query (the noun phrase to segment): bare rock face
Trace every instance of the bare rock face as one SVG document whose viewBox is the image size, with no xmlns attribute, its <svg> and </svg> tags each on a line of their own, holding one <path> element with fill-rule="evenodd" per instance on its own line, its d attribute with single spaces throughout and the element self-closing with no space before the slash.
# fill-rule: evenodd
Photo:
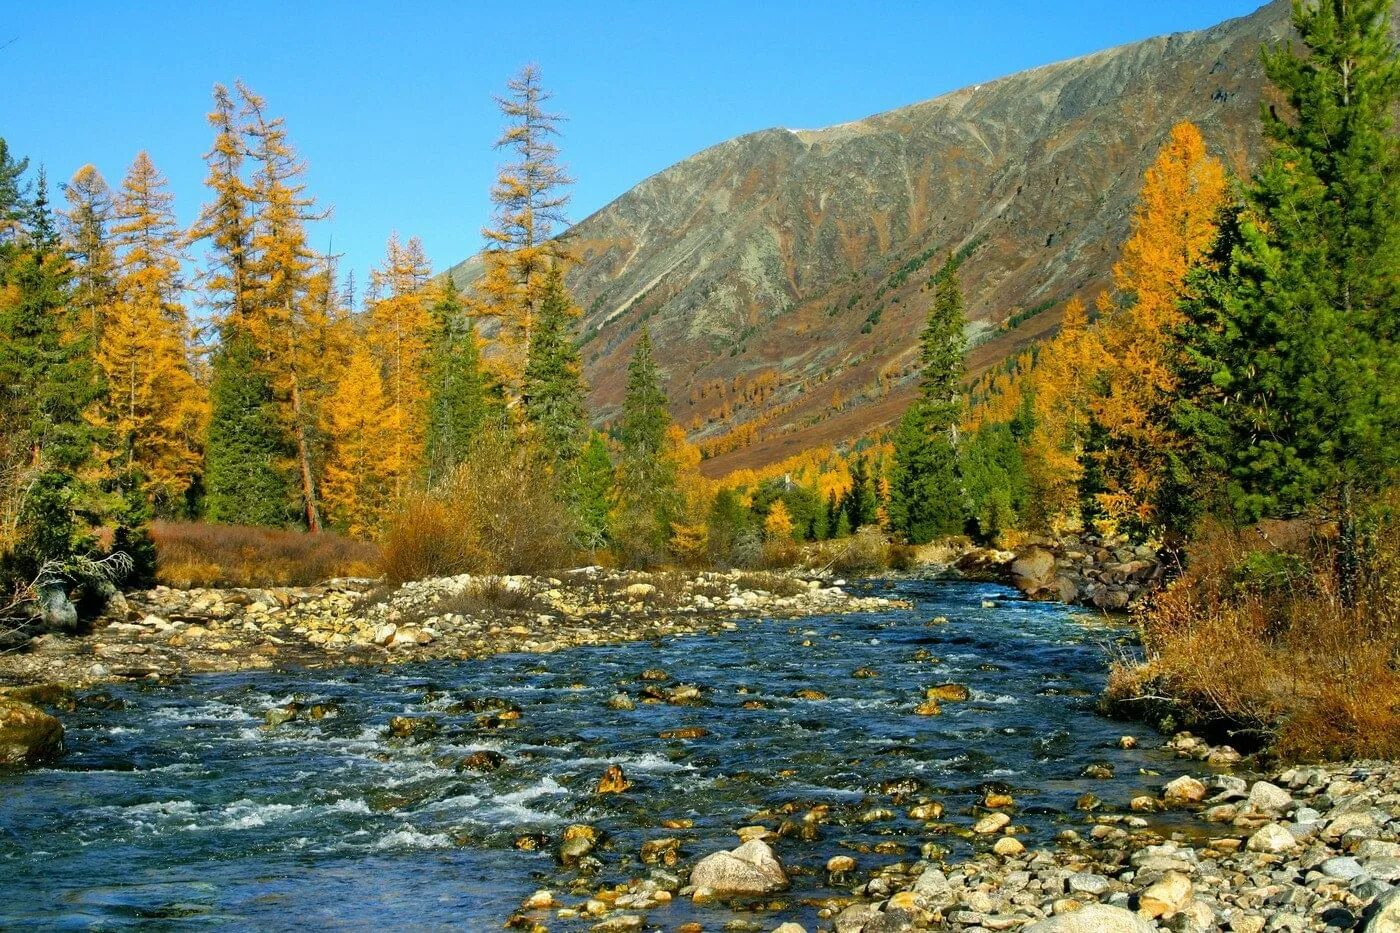
<svg viewBox="0 0 1400 933">
<path fill-rule="evenodd" d="M 732 850 L 713 853 L 696 864 L 691 873 L 691 884 L 696 890 L 696 897 L 708 896 L 723 897 L 735 895 L 761 895 L 785 889 L 789 882 L 783 867 L 768 845 L 761 840 L 753 839 Z"/>
<path fill-rule="evenodd" d="M 0 765 L 36 765 L 58 756 L 63 751 L 63 728 L 58 720 L 37 707 L 22 701 L 0 695 Z"/>
<path fill-rule="evenodd" d="M 860 434 L 897 418 L 912 394 L 917 338 L 929 303 L 929 273 L 952 251 L 966 256 L 961 275 L 975 342 L 970 369 L 979 371 L 1055 330 L 1061 304 L 1076 294 L 1089 297 L 1108 281 L 1147 167 L 1175 123 L 1188 119 L 1200 127 L 1211 151 L 1233 165 L 1260 152 L 1261 44 L 1288 35 L 1288 0 L 1275 0 L 1255 13 L 1206 30 L 1156 38 L 1011 75 L 868 118 L 817 130 L 770 128 L 720 143 L 649 177 L 565 234 L 579 260 L 567 281 L 584 313 L 581 324 L 586 371 L 599 420 L 613 419 L 622 399 L 626 364 L 643 320 L 665 366 L 672 413 L 703 444 L 748 421 L 757 441 L 710 457 L 702 467 L 713 476 Z M 452 270 L 461 285 L 474 280 L 481 267 L 471 260 Z"/>
</svg>

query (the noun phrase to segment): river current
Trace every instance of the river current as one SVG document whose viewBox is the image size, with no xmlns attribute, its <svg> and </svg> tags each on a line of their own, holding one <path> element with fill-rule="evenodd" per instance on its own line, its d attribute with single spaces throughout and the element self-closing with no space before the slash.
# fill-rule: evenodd
<svg viewBox="0 0 1400 933">
<path fill-rule="evenodd" d="M 170 685 L 115 685 L 64 715 L 68 752 L 55 767 L 0 775 L 0 926 L 111 927 L 140 924 L 288 929 L 310 926 L 496 929 L 534 889 L 549 888 L 566 903 L 574 873 L 556 864 L 552 852 L 565 825 L 589 823 L 607 835 L 592 888 L 651 872 L 636 856 L 647 839 L 680 837 L 683 868 L 707 853 L 739 844 L 734 831 L 789 803 L 832 806 L 819 839 L 781 838 L 774 849 L 795 874 L 781 910 L 756 916 L 769 927 L 789 918 L 815 927 L 814 899 L 850 892 L 830 885 L 822 866 L 834 854 L 855 854 L 863 869 L 918 857 L 921 844 L 935 841 L 957 859 L 977 844 L 955 834 L 932 835 L 906 813 L 919 796 L 945 802 L 948 822 L 967 826 L 987 784 L 1004 785 L 1017 799 L 1026 845 L 1048 844 L 1062 828 L 1083 826 L 1074 801 L 1087 790 L 1118 806 L 1188 768 L 1158 750 L 1119 750 L 1125 727 L 1094 713 L 1111 646 L 1129 642 L 1124 627 L 1058 604 L 1027 602 L 996 586 L 959 582 L 874 583 L 874 591 L 910 599 L 915 608 L 791 621 L 753 620 L 719 634 L 463 662 L 196 677 Z M 608 708 L 609 697 L 669 684 L 697 684 L 702 705 L 640 704 L 632 711 Z M 729 916 L 723 907 L 695 907 L 681 900 L 650 913 L 666 929 L 692 918 L 718 929 Z M 967 684 L 969 700 L 945 703 L 940 716 L 913 715 L 927 685 Z M 265 711 L 293 701 L 336 711 L 267 729 Z M 387 735 L 393 716 L 430 717 L 438 722 L 437 734 L 412 740 Z M 452 763 L 477 751 L 497 751 L 505 763 L 491 774 L 457 770 Z M 623 795 L 595 795 L 597 778 L 616 763 L 634 786 Z M 695 725 L 710 732 L 699 739 L 661 739 L 658 733 Z M 1106 760 L 1114 766 L 1109 780 L 1082 777 L 1085 766 Z M 518 707 L 518 721 L 493 721 L 491 707 Z M 642 680 L 648 669 L 664 669 L 670 681 Z M 522 836 L 540 840 L 534 852 L 516 848 Z M 871 809 L 889 809 L 894 816 L 866 822 Z M 663 829 L 666 821 L 694 821 L 690 829 Z M 799 699 L 798 691 L 819 691 L 826 699 Z"/>
</svg>

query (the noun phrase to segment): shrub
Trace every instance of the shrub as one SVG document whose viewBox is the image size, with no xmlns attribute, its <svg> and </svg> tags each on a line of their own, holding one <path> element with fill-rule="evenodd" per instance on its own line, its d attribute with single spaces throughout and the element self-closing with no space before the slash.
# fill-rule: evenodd
<svg viewBox="0 0 1400 933">
<path fill-rule="evenodd" d="M 334 577 L 377 576 L 380 556 L 377 546 L 326 532 L 315 534 L 299 531 L 187 522 L 154 522 L 150 529 L 156 552 L 156 577 L 159 582 L 173 587 L 230 586 L 252 587 L 312 585 Z"/>
<path fill-rule="evenodd" d="M 1166 697 L 1173 717 L 1180 725 L 1234 731 L 1237 743 L 1267 745 L 1280 755 L 1297 758 L 1390 757 L 1400 753 L 1400 572 L 1400 529 L 1392 512 L 1379 511 L 1362 550 L 1362 569 L 1348 599 L 1339 571 L 1339 541 L 1329 526 L 1310 526 L 1310 533 L 1283 540 L 1262 534 L 1258 528 L 1239 530 L 1207 524 L 1188 551 L 1186 570 L 1139 614 L 1147 660 L 1141 664 L 1117 663 L 1110 682 L 1109 701 L 1132 708 L 1149 697 Z"/>
<path fill-rule="evenodd" d="M 502 432 L 487 431 L 479 437 L 467 458 L 439 487 L 406 495 L 389 522 L 384 541 L 384 572 L 391 582 L 468 573 L 525 574 L 557 569 L 574 561 L 574 527 L 559 480 L 546 457 L 533 445 Z"/>
</svg>

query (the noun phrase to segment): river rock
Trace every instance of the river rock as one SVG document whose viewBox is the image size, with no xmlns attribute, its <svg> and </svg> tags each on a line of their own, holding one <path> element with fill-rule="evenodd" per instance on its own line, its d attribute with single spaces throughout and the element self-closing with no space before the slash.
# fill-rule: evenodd
<svg viewBox="0 0 1400 933">
<path fill-rule="evenodd" d="M 1152 917 L 1168 918 L 1186 909 L 1191 902 L 1193 895 L 1193 886 L 1191 880 L 1184 874 L 1174 871 L 1168 871 L 1162 879 L 1148 887 L 1141 895 L 1139 901 L 1139 910 Z"/>
<path fill-rule="evenodd" d="M 1251 810 L 1262 813 L 1284 813 L 1291 807 L 1293 800 L 1289 793 L 1281 788 L 1266 781 L 1257 781 L 1250 789 L 1247 803 Z"/>
<path fill-rule="evenodd" d="M 1126 909 L 1108 905 L 1094 904 L 1023 927 L 1023 933 L 1153 933 L 1155 927 Z"/>
<path fill-rule="evenodd" d="M 973 832 L 982 835 L 988 835 L 1001 832 L 1011 822 L 1011 818 L 1004 813 L 997 812 L 983 817 L 973 826 Z"/>
<path fill-rule="evenodd" d="M 1275 854 L 1289 851 L 1298 847 L 1297 840 L 1283 825 L 1275 823 L 1271 823 L 1262 827 L 1251 836 L 1247 843 L 1247 849 L 1251 851 L 1269 854 Z"/>
<path fill-rule="evenodd" d="M 596 794 L 616 794 L 625 792 L 633 785 L 625 776 L 623 769 L 615 764 L 608 767 L 598 781 L 595 790 Z"/>
<path fill-rule="evenodd" d="M 1387 893 L 1380 896 L 1365 913 L 1363 923 L 1360 929 L 1363 933 L 1400 933 L 1400 888 L 1393 888 Z"/>
<path fill-rule="evenodd" d="M 1056 563 L 1054 554 L 1044 548 L 1033 546 L 1024 551 L 1011 562 L 1009 570 L 1013 583 L 1023 592 L 1033 595 L 1055 584 L 1055 573 Z"/>
<path fill-rule="evenodd" d="M 969 699 L 970 691 L 966 685 L 954 683 L 946 683 L 927 688 L 925 692 L 926 699 L 948 702 L 961 702 Z"/>
<path fill-rule="evenodd" d="M 1166 784 L 1164 789 L 1163 798 L 1167 804 L 1179 806 L 1198 803 L 1204 799 L 1207 793 L 1207 789 L 1203 783 L 1188 775 L 1184 775 Z"/>
<path fill-rule="evenodd" d="M 757 839 L 746 842 L 732 850 L 713 853 L 700 860 L 692 870 L 690 879 L 697 901 L 705 895 L 722 897 L 734 895 L 762 895 L 785 889 L 789 882 L 785 871 L 770 847 L 762 841 Z"/>
<path fill-rule="evenodd" d="M 0 765 L 36 765 L 56 757 L 63 752 L 63 727 L 58 720 L 31 704 L 0 695 Z"/>
</svg>

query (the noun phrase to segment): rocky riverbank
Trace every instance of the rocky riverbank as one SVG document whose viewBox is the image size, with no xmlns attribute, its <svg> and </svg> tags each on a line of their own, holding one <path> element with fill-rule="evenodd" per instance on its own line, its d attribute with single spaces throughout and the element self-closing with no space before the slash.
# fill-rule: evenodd
<svg viewBox="0 0 1400 933">
<path fill-rule="evenodd" d="M 1255 780 L 1223 771 L 1166 782 L 1157 795 L 1108 803 L 1087 793 L 1080 801 L 1080 826 L 1061 831 L 1053 848 L 1030 849 L 1020 841 L 1015 798 L 991 791 L 970 814 L 946 814 L 941 802 L 917 796 L 891 801 L 928 823 L 922 858 L 862 873 L 860 852 L 832 857 L 823 865 L 784 865 L 783 839 L 822 834 L 829 815 L 822 807 L 756 814 L 754 825 L 737 828 L 738 847 L 706 855 L 687 868 L 676 863 L 681 840 L 674 836 L 645 842 L 639 857 L 650 873 L 623 887 L 591 892 L 576 886 L 568 896 L 544 889 L 529 897 L 507 926 L 542 932 L 550 919 L 589 920 L 598 933 L 650 929 L 664 921 L 664 907 L 679 898 L 779 914 L 791 873 L 820 874 L 840 893 L 816 903 L 822 929 L 845 933 L 879 933 L 927 929 L 979 932 L 1021 930 L 1030 933 L 1140 933 L 1144 931 L 1270 933 L 1338 930 L 1395 933 L 1400 923 L 1400 769 L 1394 762 L 1359 762 L 1321 767 L 1292 767 Z M 560 863 L 587 869 L 600 840 L 591 828 L 580 824 L 563 832 Z M 1171 742 L 1178 754 L 1214 762 L 1233 762 L 1239 756 L 1183 734 Z M 939 836 L 971 836 L 982 852 L 954 865 L 940 859 Z M 730 921 L 723 929 L 799 933 L 802 926 L 757 919 Z M 1184 809 L 1195 813 L 1184 829 L 1166 830 L 1153 814 Z M 695 933 L 708 928 L 693 922 L 675 928 Z"/>
<path fill-rule="evenodd" d="M 654 639 L 731 627 L 742 618 L 795 618 L 820 614 L 885 610 L 899 603 L 885 598 L 851 596 L 842 585 L 775 573 L 647 573 L 584 568 L 555 577 L 465 576 L 419 581 L 388 590 L 368 580 L 342 580 L 305 588 L 179 590 L 163 587 L 117 597 L 87 635 L 40 635 L 17 651 L 0 654 L 0 685 L 57 684 L 72 687 L 125 679 L 163 679 L 187 674 L 301 666 L 396 663 L 413 660 L 465 659 L 510 652 L 548 652 L 576 646 Z"/>
<path fill-rule="evenodd" d="M 1133 545 L 1125 535 L 1105 536 L 1085 533 L 1031 542 L 1012 552 L 978 548 L 969 550 L 957 557 L 952 566 L 966 577 L 994 580 L 1012 585 L 1031 598 L 1086 605 L 1112 612 L 1126 611 L 1159 585 L 1164 577 L 1165 566 L 1158 551 L 1149 545 Z"/>
</svg>

